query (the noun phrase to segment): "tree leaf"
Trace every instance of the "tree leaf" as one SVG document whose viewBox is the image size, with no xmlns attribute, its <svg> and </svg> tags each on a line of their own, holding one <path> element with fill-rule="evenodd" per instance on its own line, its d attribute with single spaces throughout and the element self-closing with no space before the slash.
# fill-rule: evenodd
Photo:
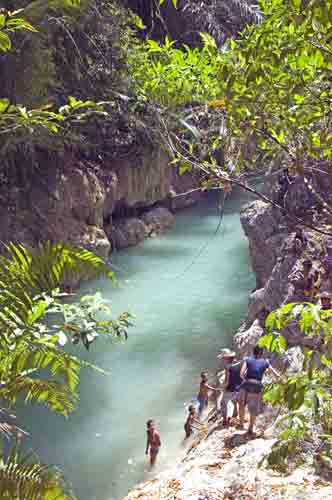
<svg viewBox="0 0 332 500">
<path fill-rule="evenodd" d="M 1 99 L 0 100 L 0 115 L 6 112 L 10 104 L 9 100 L 5 98 Z"/>
<path fill-rule="evenodd" d="M 3 32 L 0 31 L 0 52 L 6 52 L 10 50 L 12 46 L 11 41 L 8 35 Z"/>
</svg>

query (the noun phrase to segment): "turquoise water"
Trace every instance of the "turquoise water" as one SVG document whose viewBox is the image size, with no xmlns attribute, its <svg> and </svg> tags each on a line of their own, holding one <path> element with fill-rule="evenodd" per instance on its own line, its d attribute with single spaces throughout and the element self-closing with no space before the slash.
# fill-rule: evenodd
<svg viewBox="0 0 332 500">
<path fill-rule="evenodd" d="M 222 226 L 214 235 L 219 219 L 215 200 L 177 214 L 177 224 L 164 235 L 117 254 L 113 258 L 114 265 L 119 269 L 117 288 L 105 280 L 99 280 L 84 287 L 84 292 L 99 290 L 112 301 L 115 314 L 127 309 L 137 317 L 126 344 L 112 344 L 106 341 L 99 341 L 93 345 L 88 359 L 111 372 L 110 376 L 102 376 L 86 369 L 82 375 L 79 407 L 68 421 L 36 406 L 24 417 L 25 425 L 32 433 L 31 445 L 48 462 L 61 466 L 73 486 L 79 500 L 120 500 L 134 484 L 150 476 L 145 455 L 145 423 L 148 418 L 154 418 L 161 433 L 162 444 L 157 471 L 172 463 L 183 451 L 185 405 L 196 395 L 201 368 L 210 369 L 211 382 L 217 366 L 216 349 L 230 345 L 233 332 L 245 315 L 248 293 L 255 283 L 248 267 L 247 242 L 240 227 L 239 214 L 241 200 L 235 199 L 227 203 Z"/>
</svg>

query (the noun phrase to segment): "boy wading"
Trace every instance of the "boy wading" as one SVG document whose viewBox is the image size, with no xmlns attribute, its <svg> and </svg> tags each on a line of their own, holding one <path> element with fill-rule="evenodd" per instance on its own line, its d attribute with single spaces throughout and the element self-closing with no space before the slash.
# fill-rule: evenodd
<svg viewBox="0 0 332 500">
<path fill-rule="evenodd" d="M 161 444 L 160 436 L 157 430 L 156 431 L 155 423 L 151 418 L 147 423 L 147 437 L 146 454 L 148 454 L 150 449 L 150 464 L 151 468 L 154 466 L 158 455 Z"/>
</svg>

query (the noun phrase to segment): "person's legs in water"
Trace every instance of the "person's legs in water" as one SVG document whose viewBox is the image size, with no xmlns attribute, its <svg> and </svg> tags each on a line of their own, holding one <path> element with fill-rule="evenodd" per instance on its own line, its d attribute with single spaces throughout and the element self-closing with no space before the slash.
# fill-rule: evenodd
<svg viewBox="0 0 332 500">
<path fill-rule="evenodd" d="M 191 427 L 187 425 L 186 427 L 185 425 L 185 435 L 186 433 L 185 439 L 187 439 L 192 435 L 193 431 L 192 427 Z"/>
<path fill-rule="evenodd" d="M 153 468 L 156 462 L 156 460 L 159 450 L 159 448 L 151 448 L 150 446 L 150 464 L 151 468 Z"/>
<path fill-rule="evenodd" d="M 198 398 L 199 407 L 198 409 L 199 417 L 201 417 L 205 409 L 208 405 L 208 399 Z"/>
</svg>

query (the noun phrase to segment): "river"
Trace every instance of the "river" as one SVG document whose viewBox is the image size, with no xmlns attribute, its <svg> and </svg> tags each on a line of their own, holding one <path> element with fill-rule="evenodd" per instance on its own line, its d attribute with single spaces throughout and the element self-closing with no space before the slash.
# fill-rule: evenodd
<svg viewBox="0 0 332 500">
<path fill-rule="evenodd" d="M 117 287 L 103 279 L 85 285 L 83 292 L 99 290 L 112 301 L 115 314 L 127 309 L 136 316 L 135 327 L 130 330 L 128 342 L 122 344 L 99 341 L 92 346 L 88 359 L 111 372 L 110 376 L 102 376 L 89 370 L 82 372 L 79 407 L 68 420 L 52 414 L 40 407 L 29 408 L 24 417 L 25 427 L 33 433 L 30 444 L 46 461 L 60 466 L 70 481 L 79 500 L 120 500 L 134 484 L 152 476 L 147 470 L 147 460 L 145 456 L 145 423 L 148 418 L 154 418 L 161 433 L 162 444 L 157 471 L 172 463 L 183 451 L 182 441 L 186 404 L 196 395 L 201 368 L 210 369 L 212 381 L 217 366 L 216 350 L 230 345 L 233 332 L 238 327 L 246 312 L 248 292 L 254 287 L 254 279 L 249 271 L 247 243 L 239 223 L 239 210 L 242 200 L 238 198 L 227 202 L 222 224 L 216 234 L 219 218 L 215 201 L 205 202 L 194 208 L 178 213 L 175 226 L 164 235 L 114 255 L 113 262 L 119 270 Z"/>
</svg>

